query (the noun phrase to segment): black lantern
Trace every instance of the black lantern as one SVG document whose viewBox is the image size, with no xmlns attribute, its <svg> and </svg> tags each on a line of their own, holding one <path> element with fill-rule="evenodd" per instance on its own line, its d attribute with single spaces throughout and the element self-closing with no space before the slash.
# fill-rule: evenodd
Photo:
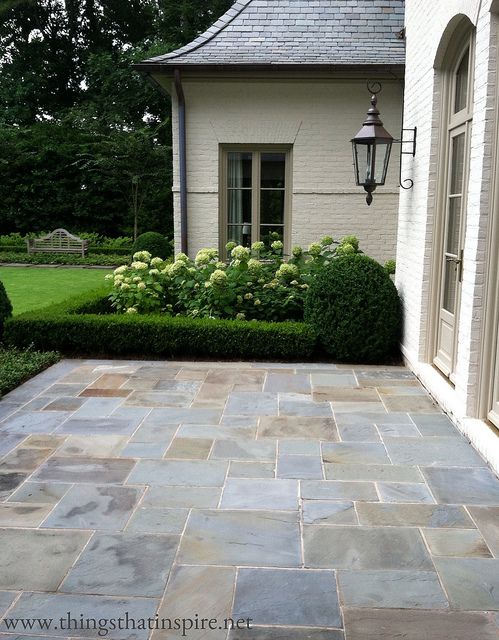
<svg viewBox="0 0 499 640">
<path fill-rule="evenodd" d="M 380 113 L 377 107 L 377 97 L 374 93 L 371 98 L 371 107 L 367 113 L 367 117 L 361 129 L 351 141 L 352 142 L 356 184 L 363 187 L 367 193 L 366 202 L 371 205 L 373 198 L 372 194 L 377 186 L 385 184 L 391 150 L 394 139 L 384 128 L 382 122 L 379 117 Z"/>
</svg>

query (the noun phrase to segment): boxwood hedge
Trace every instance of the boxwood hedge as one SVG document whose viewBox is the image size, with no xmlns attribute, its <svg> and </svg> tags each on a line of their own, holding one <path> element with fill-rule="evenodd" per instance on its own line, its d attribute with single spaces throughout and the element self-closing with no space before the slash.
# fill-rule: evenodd
<svg viewBox="0 0 499 640">
<path fill-rule="evenodd" d="M 55 350 L 67 355 L 142 357 L 202 357 L 295 360 L 309 359 L 314 352 L 316 341 L 315 329 L 305 323 L 289 322 L 276 323 L 170 317 L 163 315 L 110 314 L 107 290 L 102 290 L 70 299 L 66 302 L 23 314 L 10 319 L 6 322 L 4 340 L 9 345 L 21 348 L 31 345 L 40 350 Z"/>
</svg>

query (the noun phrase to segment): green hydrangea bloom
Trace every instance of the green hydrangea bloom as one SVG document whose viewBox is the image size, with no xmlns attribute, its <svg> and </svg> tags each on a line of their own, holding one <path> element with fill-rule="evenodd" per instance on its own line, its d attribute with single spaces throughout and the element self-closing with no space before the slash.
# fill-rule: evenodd
<svg viewBox="0 0 499 640">
<path fill-rule="evenodd" d="M 319 243 L 311 243 L 308 248 L 310 255 L 317 257 L 321 255 L 323 248 L 323 246 Z"/>
<path fill-rule="evenodd" d="M 223 286 L 226 284 L 227 280 L 227 275 L 224 271 L 220 270 L 216 270 L 211 274 L 210 279 L 211 284 L 218 286 Z"/>
</svg>

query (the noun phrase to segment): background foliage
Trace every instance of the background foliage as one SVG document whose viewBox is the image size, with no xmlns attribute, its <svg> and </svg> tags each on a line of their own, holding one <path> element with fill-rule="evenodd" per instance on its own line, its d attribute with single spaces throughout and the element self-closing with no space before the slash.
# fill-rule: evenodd
<svg viewBox="0 0 499 640">
<path fill-rule="evenodd" d="M 59 226 L 111 235 L 133 235 L 135 216 L 139 232 L 150 230 L 172 233 L 170 103 L 130 67 L 134 62 L 169 51 L 190 41 L 210 25 L 232 5 L 230 0 L 125 0 L 0 0 L 0 170 L 0 233 L 41 231 Z"/>
</svg>

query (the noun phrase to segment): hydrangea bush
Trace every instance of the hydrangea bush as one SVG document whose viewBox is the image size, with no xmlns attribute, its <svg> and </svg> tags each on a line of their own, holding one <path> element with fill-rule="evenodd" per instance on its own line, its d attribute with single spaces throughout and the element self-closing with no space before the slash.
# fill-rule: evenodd
<svg viewBox="0 0 499 640">
<path fill-rule="evenodd" d="M 165 289 L 166 281 L 165 270 L 166 262 L 160 258 L 154 257 L 147 251 L 140 251 L 135 253 L 131 264 L 118 267 L 113 274 L 106 275 L 106 279 L 113 281 L 113 287 L 110 299 L 112 305 L 118 312 L 137 313 L 153 313 L 165 310 L 167 303 L 165 299 Z"/>
<path fill-rule="evenodd" d="M 281 321 L 302 319 L 305 296 L 312 280 L 321 268 L 339 256 L 359 253 L 359 244 L 356 236 L 348 236 L 336 243 L 331 236 L 325 236 L 320 241 L 313 243 L 306 249 L 296 246 L 289 257 L 283 256 L 283 243 L 277 239 L 268 247 L 262 242 L 256 242 L 250 248 L 228 243 L 226 247 L 229 258 L 227 262 L 221 261 L 217 249 L 201 249 L 193 261 L 180 252 L 173 263 L 167 263 L 145 251 L 134 254 L 132 264 L 118 268 L 107 278 L 113 281 L 113 289 L 110 298 L 113 306 L 118 312 L 135 313 L 163 312 L 172 315 L 249 320 Z"/>
</svg>

